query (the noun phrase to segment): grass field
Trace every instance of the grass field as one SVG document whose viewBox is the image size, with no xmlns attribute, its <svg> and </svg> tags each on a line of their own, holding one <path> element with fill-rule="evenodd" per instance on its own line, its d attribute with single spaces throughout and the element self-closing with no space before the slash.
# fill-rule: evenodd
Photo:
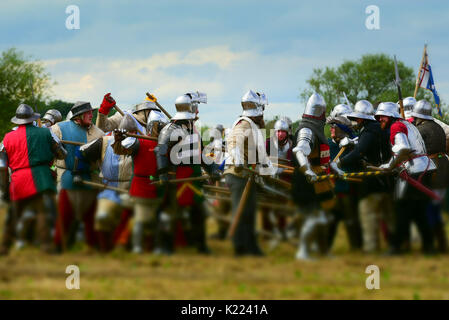
<svg viewBox="0 0 449 320">
<path fill-rule="evenodd" d="M 210 240 L 209 244 L 214 253 L 206 257 L 198 255 L 186 248 L 170 258 L 146 254 L 140 256 L 119 251 L 107 255 L 93 254 L 81 250 L 58 256 L 47 256 L 32 248 L 17 251 L 13 250 L 9 256 L 0 258 L 0 299 L 449 299 L 449 256 L 424 257 L 418 252 L 401 257 L 385 257 L 378 255 L 365 255 L 358 253 L 348 253 L 344 231 L 340 228 L 336 244 L 333 250 L 333 257 L 311 262 L 294 261 L 295 248 L 287 243 L 282 244 L 263 258 L 233 258 L 231 243 Z M 376 264 L 380 269 L 380 290 L 366 290 L 365 281 L 368 276 L 365 272 L 366 266 Z M 66 290 L 66 267 L 72 264 L 80 267 L 80 290 Z"/>
</svg>

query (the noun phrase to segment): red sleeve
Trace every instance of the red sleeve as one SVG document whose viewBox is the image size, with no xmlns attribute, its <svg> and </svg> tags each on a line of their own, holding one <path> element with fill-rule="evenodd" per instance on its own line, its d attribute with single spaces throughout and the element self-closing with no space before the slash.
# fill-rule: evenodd
<svg viewBox="0 0 449 320">
<path fill-rule="evenodd" d="M 390 129 L 390 141 L 391 145 L 394 145 L 395 137 L 396 134 L 401 132 L 407 135 L 408 135 L 408 131 L 406 126 L 401 122 L 399 121 L 395 121 L 397 122 L 393 123 Z"/>
</svg>

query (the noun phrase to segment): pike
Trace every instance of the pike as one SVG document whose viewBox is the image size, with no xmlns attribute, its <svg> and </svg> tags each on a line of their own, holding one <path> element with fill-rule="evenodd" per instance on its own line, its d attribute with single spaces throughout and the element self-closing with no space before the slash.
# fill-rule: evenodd
<svg viewBox="0 0 449 320">
<path fill-rule="evenodd" d="M 170 183 L 178 183 L 196 181 L 205 180 L 210 178 L 210 176 L 208 175 L 202 175 L 204 176 L 185 178 L 175 179 L 171 179 L 166 182 Z M 149 184 L 162 184 L 163 182 L 159 180 L 157 181 L 152 182 Z"/>
<path fill-rule="evenodd" d="M 355 177 L 362 177 L 373 176 L 390 174 L 390 172 L 389 171 L 381 170 L 378 170 L 374 171 L 358 172 L 346 173 L 341 176 L 337 175 L 338 174 L 321 175 L 317 176 L 317 178 L 316 182 L 322 181 L 328 179 L 337 179 L 339 178 L 344 180 L 349 179 Z"/>
<path fill-rule="evenodd" d="M 288 189 L 291 189 L 291 184 L 285 181 L 266 175 L 261 175 L 255 171 L 251 169 L 243 167 L 243 170 L 247 171 L 253 174 L 260 176 L 265 179 L 272 182 L 282 186 Z"/>
<path fill-rule="evenodd" d="M 121 109 L 121 108 L 116 105 L 117 104 L 114 104 L 114 108 L 115 108 L 117 112 L 119 112 L 124 118 L 125 114 Z M 144 135 L 144 134 L 138 127 L 137 130 L 140 133 L 138 134 Z M 105 98 L 110 102 L 112 102 L 111 98 Z M 134 117 L 133 118 L 137 121 L 137 119 L 135 119 L 135 118 L 132 114 L 130 115 Z"/>
<path fill-rule="evenodd" d="M 397 87 L 398 92 L 400 109 L 401 116 L 404 120 L 405 119 L 404 108 L 403 104 L 403 100 L 401 88 L 401 80 L 399 76 L 398 66 L 397 64 L 396 55 L 394 55 L 394 59 L 395 75 L 395 81 L 394 81 Z"/>
<path fill-rule="evenodd" d="M 80 183 L 102 190 L 106 189 L 116 191 L 122 193 L 128 193 L 128 190 L 121 188 L 111 186 L 104 184 L 97 183 L 80 179 L 81 180 L 76 180 L 76 183 Z"/>
<path fill-rule="evenodd" d="M 75 141 L 65 140 L 60 140 L 61 143 L 66 144 L 78 146 L 83 146 L 84 144 L 85 143 Z"/>
<path fill-rule="evenodd" d="M 157 100 L 157 99 L 154 95 L 147 92 L 146 94 L 149 99 L 154 102 L 166 116 L 170 119 L 172 118 L 170 114 L 161 106 Z"/>
<path fill-rule="evenodd" d="M 422 192 L 431 198 L 435 200 L 440 201 L 442 200 L 440 196 L 436 193 L 430 189 L 428 188 L 419 181 L 413 178 L 408 174 L 406 170 L 402 170 L 399 174 L 399 178 L 405 181 L 413 187 Z M 373 169 L 379 169 L 379 168 L 372 166 L 368 166 L 368 168 Z M 389 173 L 392 171 L 383 170 L 384 172 Z"/>
<path fill-rule="evenodd" d="M 252 174 L 248 179 L 244 189 L 238 205 L 237 210 L 234 216 L 231 224 L 228 230 L 227 236 L 229 239 L 233 237 L 240 220 L 242 214 L 246 206 L 246 203 L 248 199 L 250 190 L 251 190 L 253 183 L 254 177 Z"/>
<path fill-rule="evenodd" d="M 37 105 L 34 93 L 34 89 L 33 80 L 31 77 L 30 81 L 30 85 L 31 89 L 32 97 L 34 104 L 34 110 L 37 114 L 38 112 Z M 40 127 L 42 126 L 40 117 L 39 119 L 37 119 L 38 126 Z"/>
<path fill-rule="evenodd" d="M 158 138 L 157 137 L 153 137 L 149 136 L 142 134 L 144 135 L 139 135 L 128 133 L 124 134 L 127 135 L 127 136 L 136 138 L 141 139 L 156 141 L 158 141 Z"/>
</svg>

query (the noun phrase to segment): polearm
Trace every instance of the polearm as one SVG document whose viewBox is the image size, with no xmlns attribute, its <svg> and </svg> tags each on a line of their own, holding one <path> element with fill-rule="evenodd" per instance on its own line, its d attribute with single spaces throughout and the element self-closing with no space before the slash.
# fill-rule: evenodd
<svg viewBox="0 0 449 320">
<path fill-rule="evenodd" d="M 157 99 L 154 95 L 147 92 L 146 94 L 147 96 L 150 100 L 155 102 L 155 103 L 166 116 L 170 119 L 172 118 L 170 114 L 161 106 L 157 100 Z"/>
<path fill-rule="evenodd" d="M 399 76 L 398 66 L 397 64 L 396 55 L 394 55 L 394 59 L 395 75 L 395 83 L 397 87 L 398 92 L 400 109 L 401 116 L 404 120 L 405 119 L 404 108 L 403 104 L 403 100 L 401 88 L 401 80 Z"/>
<path fill-rule="evenodd" d="M 177 179 L 173 179 L 167 180 L 167 183 L 177 183 L 188 182 L 206 180 L 210 178 L 210 176 L 208 175 L 202 175 L 204 176 L 195 177 L 183 178 Z M 163 182 L 159 180 L 149 183 L 153 185 L 156 184 L 163 184 Z"/>
<path fill-rule="evenodd" d="M 118 107 L 115 103 L 114 105 L 114 109 L 115 107 L 116 111 L 120 113 L 123 118 L 125 115 L 125 113 L 120 109 L 122 108 Z M 109 102 L 113 102 L 113 98 L 111 96 L 110 99 L 108 98 L 105 99 L 109 101 Z M 140 133 L 138 134 L 144 135 L 144 134 L 138 127 L 137 130 Z M 137 121 L 137 119 L 135 119 L 135 118 L 132 114 L 130 115 L 134 117 L 133 118 Z"/>
<path fill-rule="evenodd" d="M 357 177 L 366 177 L 382 175 L 390 174 L 391 172 L 390 171 L 382 170 L 378 170 L 376 171 L 356 172 L 350 173 L 346 173 L 341 176 L 337 175 L 338 174 L 321 175 L 317 176 L 317 178 L 316 182 L 322 181 L 328 179 L 337 179 L 339 178 L 344 180 L 347 179 Z"/>
<path fill-rule="evenodd" d="M 85 143 L 75 141 L 65 140 L 60 140 L 61 143 L 66 144 L 78 146 L 83 146 Z"/>
<path fill-rule="evenodd" d="M 285 181 L 266 175 L 262 175 L 255 171 L 251 169 L 243 167 L 242 169 L 253 174 L 255 174 L 260 176 L 268 181 L 275 183 L 284 187 L 288 189 L 291 189 L 292 184 Z"/>
<path fill-rule="evenodd" d="M 246 203 L 248 199 L 250 190 L 251 190 L 254 179 L 254 175 L 251 175 L 248 179 L 239 202 L 239 204 L 236 212 L 234 216 L 231 224 L 228 230 L 227 236 L 229 239 L 233 237 L 240 220 L 242 214 L 246 206 Z"/>
<path fill-rule="evenodd" d="M 139 135 L 127 133 L 124 134 L 127 135 L 127 136 L 136 138 L 141 139 L 156 141 L 158 141 L 158 139 L 159 138 L 145 135 Z"/>
<path fill-rule="evenodd" d="M 422 68 L 423 64 L 424 64 L 427 53 L 427 44 L 425 44 L 424 47 L 423 54 L 420 66 L 419 67 L 418 75 L 416 81 L 415 85 L 414 98 L 416 98 L 417 92 L 419 88 L 419 80 L 421 76 Z"/>
<path fill-rule="evenodd" d="M 116 187 L 107 185 L 84 180 L 79 180 L 76 182 L 80 183 L 102 190 L 106 189 L 119 192 L 122 193 L 128 193 L 128 190 L 121 188 Z"/>
<path fill-rule="evenodd" d="M 34 111 L 37 113 L 39 113 L 37 107 L 36 98 L 35 100 L 34 89 L 33 80 L 31 77 L 30 81 L 30 85 L 31 89 L 32 97 L 34 104 Z M 38 126 L 40 127 L 42 126 L 41 119 L 39 118 L 38 117 L 37 122 Z"/>
</svg>

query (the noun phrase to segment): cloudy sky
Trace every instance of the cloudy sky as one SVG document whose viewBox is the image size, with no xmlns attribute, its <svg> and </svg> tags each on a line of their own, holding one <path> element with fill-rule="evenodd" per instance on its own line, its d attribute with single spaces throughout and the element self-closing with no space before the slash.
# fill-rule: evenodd
<svg viewBox="0 0 449 320">
<path fill-rule="evenodd" d="M 444 100 L 449 101 L 449 33 L 449 3 L 441 1 L 384 0 L 307 1 L 179 0 L 80 1 L 50 0 L 29 1 L 17 0 L 0 2 L 0 51 L 15 47 L 44 62 L 53 79 L 58 82 L 53 89 L 53 97 L 69 101 L 88 100 L 94 105 L 100 105 L 104 93 L 111 92 L 120 106 L 126 109 L 143 100 L 145 92 L 149 91 L 157 96 L 161 104 L 173 114 L 175 98 L 185 92 L 199 90 L 208 94 L 208 104 L 200 107 L 200 118 L 204 123 L 230 125 L 241 111 L 240 98 L 249 89 L 261 91 L 268 95 L 269 105 L 266 110 L 267 118 L 277 115 L 286 115 L 296 120 L 305 106 L 299 99 L 300 91 L 306 87 L 306 81 L 315 67 L 336 66 L 345 60 L 358 58 L 364 53 L 378 53 L 395 54 L 409 66 L 418 69 L 424 43 L 428 42 L 428 50 L 437 89 Z M 80 30 L 66 29 L 66 8 L 70 5 L 78 5 L 80 12 Z M 368 30 L 364 24 L 369 15 L 365 11 L 368 5 L 377 5 L 380 11 L 380 30 Z"/>
</svg>

